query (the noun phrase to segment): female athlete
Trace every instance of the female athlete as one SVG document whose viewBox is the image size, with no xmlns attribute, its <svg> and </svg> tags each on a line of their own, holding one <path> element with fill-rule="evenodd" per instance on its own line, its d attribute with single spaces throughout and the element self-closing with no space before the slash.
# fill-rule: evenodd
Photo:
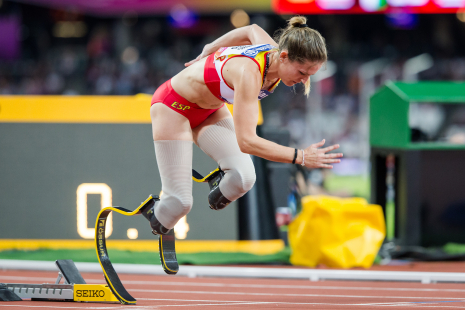
<svg viewBox="0 0 465 310">
<path fill-rule="evenodd" d="M 306 25 L 306 18 L 298 16 L 290 19 L 275 42 L 260 26 L 252 25 L 231 31 L 205 47 L 201 55 L 187 64 L 185 69 L 159 87 L 153 96 L 150 108 L 156 157 L 161 178 L 163 195 L 152 211 L 149 219 L 155 234 L 167 234 L 181 218 L 190 211 L 193 203 L 192 188 L 192 168 L 193 142 L 209 156 L 217 162 L 221 170 L 208 198 L 211 209 L 220 210 L 249 191 L 255 183 L 255 171 L 250 155 L 257 156 L 271 161 L 300 164 L 308 168 L 332 168 L 331 164 L 339 163 L 342 153 L 327 153 L 338 148 L 339 144 L 323 148 L 324 140 L 301 150 L 279 145 L 257 136 L 256 129 L 259 112 L 257 101 L 269 95 L 281 81 L 287 86 L 303 83 L 307 95 L 310 88 L 310 77 L 318 71 L 327 59 L 325 40 L 319 33 Z M 233 117 L 224 103 L 234 104 Z"/>
</svg>

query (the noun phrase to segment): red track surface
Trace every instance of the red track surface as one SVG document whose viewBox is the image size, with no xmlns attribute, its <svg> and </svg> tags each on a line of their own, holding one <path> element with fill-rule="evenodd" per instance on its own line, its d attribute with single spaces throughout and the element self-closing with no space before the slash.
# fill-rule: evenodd
<svg viewBox="0 0 465 310">
<path fill-rule="evenodd" d="M 94 303 L 25 301 L 19 302 L 0 302 L 1 310 L 16 309 L 124 309 L 252 309 L 380 309 L 388 307 L 399 309 L 425 308 L 448 309 L 465 309 L 465 284 L 453 284 L 447 283 L 427 284 L 404 282 L 321 281 L 315 282 L 300 280 L 226 278 L 189 278 L 177 276 L 132 275 L 122 274 L 120 276 L 127 289 L 137 300 L 137 305 L 103 304 Z M 0 271 L 0 283 L 55 283 L 56 272 Z M 391 268 L 394 270 L 419 271 L 462 271 L 456 269 L 464 266 L 464 264 L 447 265 L 456 267 L 442 268 L 431 268 L 446 266 L 439 264 L 425 264 L 423 268 L 404 266 Z M 99 274 L 82 273 L 88 284 L 104 283 L 103 276 Z M 390 269 L 384 266 L 383 270 Z"/>
</svg>

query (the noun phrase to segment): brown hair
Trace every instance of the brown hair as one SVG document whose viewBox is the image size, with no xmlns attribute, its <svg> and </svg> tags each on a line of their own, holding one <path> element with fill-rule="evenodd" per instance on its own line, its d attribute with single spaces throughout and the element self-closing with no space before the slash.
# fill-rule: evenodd
<svg viewBox="0 0 465 310">
<path fill-rule="evenodd" d="M 301 26 L 306 24 L 307 19 L 302 16 L 293 16 L 288 22 L 288 26 L 284 29 L 278 30 L 275 36 L 275 40 L 279 45 L 279 54 L 283 50 L 287 50 L 289 59 L 291 61 L 297 61 L 301 63 L 308 61 L 319 63 L 323 63 L 327 61 L 327 52 L 325 40 L 319 32 L 307 26 Z M 309 78 L 305 84 L 305 93 L 307 96 L 310 91 L 310 80 Z"/>
</svg>

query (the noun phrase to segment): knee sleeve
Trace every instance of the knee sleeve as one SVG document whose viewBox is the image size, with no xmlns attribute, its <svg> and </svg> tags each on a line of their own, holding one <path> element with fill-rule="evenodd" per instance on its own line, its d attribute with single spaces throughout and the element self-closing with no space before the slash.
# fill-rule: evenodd
<svg viewBox="0 0 465 310">
<path fill-rule="evenodd" d="M 220 167 L 226 174 L 219 184 L 220 191 L 228 200 L 233 201 L 243 196 L 246 192 L 250 190 L 254 184 L 256 179 L 254 166 L 249 154 L 241 153 L 235 133 L 233 120 L 229 118 L 220 121 L 206 129 L 199 137 L 197 141 L 200 148 L 208 155 L 217 162 Z"/>
<path fill-rule="evenodd" d="M 155 215 L 162 225 L 169 229 L 173 228 L 177 222 L 191 210 L 193 202 L 192 191 L 192 142 L 179 140 L 154 141 L 157 162 L 162 184 L 162 189 L 163 193 L 160 200 L 155 209 Z"/>
<path fill-rule="evenodd" d="M 241 197 L 252 188 L 256 180 L 254 165 L 249 155 L 243 154 L 224 158 L 218 162 L 222 170 L 225 171 L 225 175 L 219 186 L 220 190 L 226 198 L 232 201 L 236 200 Z"/>
</svg>

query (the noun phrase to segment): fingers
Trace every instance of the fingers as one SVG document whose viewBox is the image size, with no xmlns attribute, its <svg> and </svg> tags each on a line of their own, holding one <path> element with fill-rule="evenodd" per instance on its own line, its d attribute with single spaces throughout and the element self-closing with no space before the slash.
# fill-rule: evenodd
<svg viewBox="0 0 465 310">
<path fill-rule="evenodd" d="M 325 143 L 325 139 L 323 139 L 323 140 L 319 142 L 312 145 L 311 146 L 311 147 L 318 148 L 324 145 Z"/>
<path fill-rule="evenodd" d="M 198 57 L 186 63 L 185 62 L 185 67 L 187 67 L 191 65 L 200 59 L 200 54 Z"/>
<path fill-rule="evenodd" d="M 306 165 L 309 168 L 320 168 L 331 169 L 333 168 L 332 164 L 336 164 L 341 162 L 341 158 L 343 157 L 343 153 L 332 153 L 326 154 L 326 153 L 339 148 L 341 146 L 338 144 L 332 145 L 325 148 L 317 149 L 323 146 L 325 142 L 325 138 L 323 140 L 310 146 L 307 150 L 309 151 L 310 161 L 308 166 Z"/>
<path fill-rule="evenodd" d="M 325 154 L 325 158 L 329 159 L 330 158 L 338 158 L 343 157 L 343 153 L 332 153 L 328 154 Z"/>
<path fill-rule="evenodd" d="M 322 151 L 325 153 L 326 153 L 333 150 L 338 149 L 340 147 L 339 144 L 334 144 L 336 145 L 329 146 L 325 148 L 319 150 Z M 342 157 L 342 154 L 341 155 Z"/>
</svg>

